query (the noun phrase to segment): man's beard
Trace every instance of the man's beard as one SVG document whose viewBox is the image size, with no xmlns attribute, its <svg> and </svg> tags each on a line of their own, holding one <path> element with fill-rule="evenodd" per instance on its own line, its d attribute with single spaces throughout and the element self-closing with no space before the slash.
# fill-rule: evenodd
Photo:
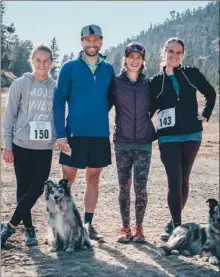
<svg viewBox="0 0 220 277">
<path fill-rule="evenodd" d="M 98 55 L 100 49 L 96 49 L 95 53 L 94 51 L 93 54 L 89 53 L 85 48 L 84 50 L 85 54 L 88 56 L 93 57 Z"/>
</svg>

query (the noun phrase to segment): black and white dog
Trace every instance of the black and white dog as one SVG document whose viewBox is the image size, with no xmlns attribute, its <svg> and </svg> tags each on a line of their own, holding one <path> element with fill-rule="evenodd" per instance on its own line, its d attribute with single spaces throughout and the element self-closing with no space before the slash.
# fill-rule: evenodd
<svg viewBox="0 0 220 277">
<path fill-rule="evenodd" d="M 194 255 L 207 256 L 210 263 L 215 265 L 219 264 L 220 256 L 220 204 L 217 200 L 213 199 L 209 199 L 205 202 L 209 203 L 209 221 L 207 227 L 202 227 L 198 224 L 194 223 L 189 223 L 183 224 L 174 229 L 174 230 L 168 241 L 166 246 L 158 247 L 157 249 L 157 253 L 162 256 L 171 254 L 172 253 L 181 253 L 184 255 L 189 256 Z"/>
<path fill-rule="evenodd" d="M 50 251 L 56 251 L 62 249 L 68 252 L 74 251 L 75 247 L 80 248 L 91 248 L 92 244 L 90 240 L 88 230 L 88 226 L 82 224 L 82 220 L 71 195 L 70 189 L 70 185 L 68 184 L 68 180 L 62 179 L 58 183 L 50 180 L 45 183 L 45 187 L 44 192 L 47 208 L 49 214 L 48 223 L 52 229 L 53 235 L 52 247 L 51 245 Z"/>
</svg>

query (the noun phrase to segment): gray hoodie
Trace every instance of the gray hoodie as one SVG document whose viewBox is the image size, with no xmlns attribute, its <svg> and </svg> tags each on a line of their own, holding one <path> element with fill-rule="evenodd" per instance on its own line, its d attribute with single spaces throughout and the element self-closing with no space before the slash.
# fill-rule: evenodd
<svg viewBox="0 0 220 277">
<path fill-rule="evenodd" d="M 4 143 L 4 148 L 8 149 L 12 149 L 12 142 L 21 147 L 29 149 L 52 149 L 55 139 L 55 133 L 53 115 L 53 101 L 56 82 L 50 77 L 46 80 L 42 82 L 38 81 L 31 73 L 25 73 L 22 77 L 15 80 L 10 87 L 5 112 L 2 121 L 2 131 Z M 37 135 L 37 141 L 32 139 L 30 133 L 35 135 L 33 127 L 32 122 L 50 122 L 52 128 L 51 140 L 39 139 L 39 135 Z M 39 132 L 40 130 L 35 131 Z"/>
</svg>

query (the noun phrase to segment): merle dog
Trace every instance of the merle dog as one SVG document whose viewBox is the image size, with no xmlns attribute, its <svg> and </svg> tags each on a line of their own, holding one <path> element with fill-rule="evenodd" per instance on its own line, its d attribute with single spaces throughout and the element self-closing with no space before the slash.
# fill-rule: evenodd
<svg viewBox="0 0 220 277">
<path fill-rule="evenodd" d="M 79 213 L 76 207 L 70 192 L 70 185 L 68 184 L 68 180 L 62 179 L 58 183 L 50 180 L 45 183 L 45 188 L 44 192 L 47 208 L 49 215 L 48 221 L 49 225 L 52 229 L 53 237 L 52 245 L 49 251 L 56 251 L 62 249 L 68 252 L 74 251 L 75 247 L 80 248 L 91 248 L 92 244 L 89 238 L 88 230 L 88 226 L 82 224 L 82 221 Z"/>
<path fill-rule="evenodd" d="M 168 241 L 166 246 L 158 247 L 157 249 L 157 253 L 162 256 L 167 255 L 171 253 L 181 253 L 184 255 L 189 256 L 194 255 L 207 256 L 210 263 L 215 265 L 219 264 L 220 254 L 220 204 L 217 200 L 213 199 L 209 199 L 206 201 L 209 205 L 209 219 L 207 227 L 202 227 L 198 224 L 194 223 L 186 223 L 181 225 L 174 229 L 174 230 Z"/>
</svg>

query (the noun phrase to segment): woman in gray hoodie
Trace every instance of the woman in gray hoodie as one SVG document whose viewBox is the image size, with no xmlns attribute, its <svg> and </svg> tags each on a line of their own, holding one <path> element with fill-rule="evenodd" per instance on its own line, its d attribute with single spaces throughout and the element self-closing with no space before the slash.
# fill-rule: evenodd
<svg viewBox="0 0 220 277">
<path fill-rule="evenodd" d="M 21 77 L 15 80 L 10 87 L 5 111 L 2 122 L 2 131 L 4 144 L 3 159 L 6 163 L 13 163 L 17 182 L 17 205 L 14 213 L 10 221 L 1 223 L 1 246 L 4 247 L 7 239 L 14 233 L 17 225 L 22 221 L 26 229 L 25 234 L 25 241 L 26 245 L 35 245 L 38 243 L 35 232 L 35 229 L 32 223 L 31 210 L 35 203 L 42 193 L 44 184 L 48 177 L 50 172 L 52 157 L 52 150 L 55 139 L 55 133 L 53 121 L 53 102 L 55 82 L 49 75 L 53 60 L 52 50 L 45 45 L 41 44 L 32 50 L 30 58 L 30 62 L 32 66 L 32 73 L 26 73 Z"/>
</svg>

